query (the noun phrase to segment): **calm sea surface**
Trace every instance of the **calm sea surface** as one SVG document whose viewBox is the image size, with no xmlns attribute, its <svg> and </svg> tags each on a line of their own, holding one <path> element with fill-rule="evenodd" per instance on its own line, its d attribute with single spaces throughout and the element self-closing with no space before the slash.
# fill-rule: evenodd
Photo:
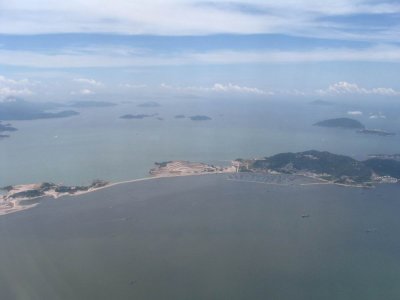
<svg viewBox="0 0 400 300">
<path fill-rule="evenodd" d="M 1 299 L 169 299 L 173 300 L 188 299 L 291 299 L 396 300 L 400 298 L 400 217 L 399 185 L 382 185 L 374 189 L 349 188 L 330 185 L 297 185 L 281 186 L 228 180 L 225 174 L 152 180 L 120 185 L 77 197 L 66 197 L 55 200 L 46 200 L 33 209 L 0 217 L 0 285 Z"/>
<path fill-rule="evenodd" d="M 400 133 L 400 118 L 396 111 L 400 110 L 399 104 L 383 105 L 379 100 L 372 106 L 359 101 L 357 105 L 346 103 L 328 106 L 320 106 L 291 101 L 263 100 L 183 99 L 179 100 L 160 100 L 161 107 L 151 108 L 136 107 L 137 103 L 144 102 L 139 100 L 132 104 L 120 104 L 116 107 L 80 109 L 80 116 L 61 119 L 11 122 L 20 130 L 11 134 L 11 138 L 0 140 L 0 186 L 15 184 L 49 181 L 68 184 L 88 184 L 94 179 L 117 181 L 145 177 L 154 162 L 181 159 L 222 164 L 239 157 L 245 158 L 258 157 L 291 151 L 301 151 L 310 149 L 325 150 L 348 155 L 358 158 L 364 158 L 371 153 L 394 153 L 400 150 L 400 135 L 392 137 L 380 137 L 357 134 L 352 130 L 339 130 L 314 127 L 312 124 L 323 119 L 348 116 L 346 111 L 359 110 L 363 112 L 363 116 L 352 116 L 365 124 L 369 128 L 379 128 Z M 148 118 L 140 120 L 121 120 L 120 115 L 129 114 L 147 114 L 158 113 L 163 120 Z M 213 120 L 200 122 L 173 118 L 177 114 L 194 115 L 200 114 L 210 116 Z M 371 115 L 380 113 L 387 118 L 370 119 Z"/>
</svg>

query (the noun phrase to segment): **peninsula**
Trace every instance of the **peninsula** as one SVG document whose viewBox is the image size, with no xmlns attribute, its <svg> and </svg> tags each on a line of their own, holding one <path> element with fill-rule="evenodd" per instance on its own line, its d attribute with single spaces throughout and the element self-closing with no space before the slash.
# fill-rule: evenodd
<svg viewBox="0 0 400 300">
<path fill-rule="evenodd" d="M 308 150 L 308 151 L 293 153 L 281 153 L 268 157 L 257 159 L 237 159 L 231 162 L 231 167 L 221 167 L 200 163 L 196 163 L 184 161 L 171 161 L 159 163 L 155 163 L 156 167 L 150 170 L 150 175 L 157 177 L 220 173 L 264 173 L 280 175 L 297 175 L 312 178 L 327 183 L 363 187 L 369 187 L 377 183 L 395 183 L 400 182 L 400 161 L 392 159 L 372 158 L 362 161 L 357 160 L 348 156 L 335 154 L 325 151 Z"/>
<path fill-rule="evenodd" d="M 67 195 L 78 195 L 96 190 L 105 187 L 110 183 L 100 180 L 95 180 L 90 186 L 65 186 L 47 182 L 39 184 L 15 185 L 2 188 L 6 193 L 0 196 L 0 215 L 1 215 L 18 211 L 33 207 L 40 203 L 40 198 L 47 196 L 50 197 L 56 198 Z"/>
</svg>

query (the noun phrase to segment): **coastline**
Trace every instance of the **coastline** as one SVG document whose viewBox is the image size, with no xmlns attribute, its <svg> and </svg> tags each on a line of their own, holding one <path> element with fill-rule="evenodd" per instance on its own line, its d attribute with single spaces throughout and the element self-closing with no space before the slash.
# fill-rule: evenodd
<svg viewBox="0 0 400 300">
<path fill-rule="evenodd" d="M 30 209 L 40 204 L 40 199 L 47 197 L 54 199 L 57 199 L 65 196 L 70 197 L 78 196 L 94 192 L 116 186 L 124 184 L 161 179 L 194 176 L 201 176 L 221 174 L 240 174 L 235 172 L 216 172 L 214 173 L 201 173 L 179 174 L 173 174 L 158 176 L 140 178 L 110 183 L 100 187 L 88 189 L 87 191 L 80 191 L 72 194 L 64 193 L 58 193 L 52 192 L 42 196 L 18 198 L 9 200 L 5 203 L 4 202 L 0 204 L 0 216 L 9 214 Z M 342 184 L 323 180 L 298 174 L 292 174 L 293 176 L 314 179 L 320 182 L 300 183 L 285 183 L 262 181 L 228 178 L 225 180 L 232 181 L 254 183 L 283 186 L 299 185 L 303 186 L 312 185 L 336 185 L 345 187 L 360 188 L 365 188 L 365 186 L 359 185 Z M 21 188 L 25 187 L 27 189 L 38 185 L 30 184 L 17 186 Z M 284 175 L 286 174 L 272 174 L 272 176 Z M 29 204 L 24 204 L 24 202 L 34 202 Z M 0 195 L 0 199 L 5 197 L 4 195 Z"/>
<path fill-rule="evenodd" d="M 389 176 L 373 177 L 368 181 L 359 182 L 352 180 L 336 180 L 324 178 L 325 173 L 320 174 L 305 170 L 295 170 L 291 172 L 281 172 L 278 170 L 267 168 L 253 168 L 249 167 L 249 161 L 237 159 L 231 162 L 230 167 L 221 167 L 202 163 L 177 160 L 179 161 L 156 162 L 154 167 L 147 173 L 151 176 L 116 182 L 107 182 L 96 179 L 90 186 L 67 186 L 46 182 L 35 184 L 31 184 L 8 186 L 2 189 L 6 192 L 0 195 L 0 216 L 29 209 L 35 207 L 40 204 L 40 199 L 47 197 L 55 199 L 65 196 L 78 196 L 115 186 L 132 183 L 163 178 L 168 178 L 188 176 L 195 176 L 217 174 L 241 174 L 240 176 L 229 176 L 226 180 L 258 183 L 274 185 L 287 186 L 298 185 L 302 186 L 313 185 L 335 185 L 354 188 L 373 188 L 374 184 L 385 183 L 396 183 L 399 181 L 388 181 Z M 259 178 L 245 178 L 247 174 L 259 175 Z"/>
<path fill-rule="evenodd" d="M 48 197 L 53 199 L 57 199 L 63 197 L 71 197 L 78 196 L 98 191 L 104 189 L 119 185 L 158 179 L 167 178 L 181 177 L 194 176 L 209 175 L 218 174 L 230 174 L 226 172 L 220 172 L 218 173 L 204 173 L 182 174 L 174 174 L 158 176 L 140 178 L 129 180 L 109 183 L 103 186 L 96 188 L 89 189 L 86 191 L 82 191 L 71 194 L 65 193 L 48 193 L 44 195 L 35 197 L 28 197 L 18 198 L 10 200 L 4 201 L 4 199 L 7 194 L 0 194 L 0 203 L 0 216 L 1 216 L 26 210 L 33 208 L 39 205 L 41 199 Z M 38 186 L 38 184 L 27 184 L 23 185 L 17 185 L 20 189 L 19 191 L 27 190 L 34 186 Z M 29 204 L 23 204 L 23 202 L 33 202 L 37 199 L 37 202 Z"/>
</svg>

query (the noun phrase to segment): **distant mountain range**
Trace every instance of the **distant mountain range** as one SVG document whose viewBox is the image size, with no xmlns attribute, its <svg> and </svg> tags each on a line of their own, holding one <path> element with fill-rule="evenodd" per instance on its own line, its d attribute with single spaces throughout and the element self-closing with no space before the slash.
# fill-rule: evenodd
<svg viewBox="0 0 400 300">
<path fill-rule="evenodd" d="M 9 97 L 0 103 L 0 120 L 31 120 L 40 119 L 61 118 L 73 116 L 80 114 L 77 112 L 72 110 L 68 110 L 54 111 L 55 110 L 60 110 L 61 104 L 49 102 L 42 103 L 34 102 L 29 102 L 19 98 Z"/>
</svg>

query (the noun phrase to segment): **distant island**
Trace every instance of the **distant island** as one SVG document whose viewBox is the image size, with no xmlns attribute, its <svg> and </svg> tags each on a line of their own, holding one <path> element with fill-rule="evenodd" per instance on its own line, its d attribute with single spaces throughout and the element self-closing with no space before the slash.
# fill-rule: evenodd
<svg viewBox="0 0 400 300">
<path fill-rule="evenodd" d="M 186 118 L 186 116 L 181 114 L 179 115 L 175 115 L 174 118 L 177 119 L 181 119 Z"/>
<path fill-rule="evenodd" d="M 2 124 L 1 120 L 0 122 L 0 132 L 10 132 L 17 131 L 17 128 L 13 127 L 12 126 L 12 125 L 8 123 L 6 124 Z"/>
<path fill-rule="evenodd" d="M 158 103 L 153 101 L 149 101 L 147 102 L 141 103 L 136 106 L 141 107 L 149 108 L 162 106 Z"/>
<path fill-rule="evenodd" d="M 3 134 L 3 132 L 12 132 L 17 131 L 17 128 L 13 127 L 12 125 L 8 123 L 4 124 L 0 121 L 0 139 L 8 138 L 11 136 L 8 134 Z"/>
<path fill-rule="evenodd" d="M 392 136 L 396 135 L 395 133 L 386 131 L 385 130 L 373 129 L 362 129 L 357 131 L 357 132 L 363 134 L 371 135 L 386 136 Z"/>
<path fill-rule="evenodd" d="M 0 120 L 31 120 L 42 119 L 63 118 L 78 115 L 79 113 L 75 111 L 71 110 L 66 110 L 55 112 L 51 112 L 51 110 L 57 110 L 64 106 L 59 103 L 43 102 L 45 103 L 33 102 L 29 102 L 19 98 L 11 97 L 7 97 L 4 101 L 0 102 Z"/>
<path fill-rule="evenodd" d="M 332 106 L 333 104 L 334 103 L 325 100 L 317 99 L 317 100 L 312 101 L 309 103 L 313 105 L 328 106 Z"/>
<path fill-rule="evenodd" d="M 142 119 L 156 116 L 159 114 L 150 114 L 152 115 L 144 114 L 138 114 L 134 115 L 130 114 L 127 114 L 122 116 L 119 118 L 124 119 Z"/>
<path fill-rule="evenodd" d="M 362 123 L 357 120 L 349 118 L 336 118 L 332 119 L 329 119 L 318 122 L 312 125 L 316 126 L 325 127 L 335 128 L 354 129 L 365 129 L 365 127 Z"/>
<path fill-rule="evenodd" d="M 212 119 L 208 116 L 204 115 L 196 115 L 188 117 L 193 121 L 203 121 L 210 120 Z"/>
<path fill-rule="evenodd" d="M 69 106 L 80 108 L 89 108 L 106 107 L 112 107 L 117 105 L 116 103 L 101 101 L 75 101 Z"/>
<path fill-rule="evenodd" d="M 335 128 L 352 129 L 359 129 L 355 132 L 362 134 L 368 135 L 383 136 L 392 136 L 397 135 L 393 132 L 391 132 L 379 129 L 371 129 L 365 128 L 365 127 L 362 123 L 357 120 L 349 118 L 337 118 L 333 119 L 330 119 L 321 121 L 314 124 L 313 125 L 315 126 Z"/>
</svg>

